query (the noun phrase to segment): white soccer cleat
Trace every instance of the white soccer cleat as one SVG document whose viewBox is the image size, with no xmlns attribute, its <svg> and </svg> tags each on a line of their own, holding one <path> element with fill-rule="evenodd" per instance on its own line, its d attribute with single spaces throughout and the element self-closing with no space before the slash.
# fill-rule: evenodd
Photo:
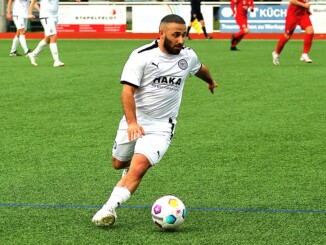
<svg viewBox="0 0 326 245">
<path fill-rule="evenodd" d="M 308 63 L 312 63 L 312 61 L 309 57 L 307 53 L 303 53 L 300 58 L 300 60 L 305 62 Z"/>
<path fill-rule="evenodd" d="M 58 60 L 56 61 L 55 61 L 53 66 L 56 67 L 61 67 L 65 65 L 64 63 Z"/>
<path fill-rule="evenodd" d="M 34 53 L 28 53 L 27 56 L 28 56 L 30 60 L 32 65 L 35 66 L 37 66 L 36 59 L 36 57 L 32 54 Z"/>
<path fill-rule="evenodd" d="M 103 226 L 107 227 L 112 226 L 117 218 L 117 216 L 114 208 L 110 207 L 108 207 L 105 205 L 93 216 L 92 221 L 96 226 Z"/>
<path fill-rule="evenodd" d="M 280 65 L 279 60 L 279 55 L 274 51 L 273 53 L 272 51 L 272 56 L 274 65 Z"/>
</svg>

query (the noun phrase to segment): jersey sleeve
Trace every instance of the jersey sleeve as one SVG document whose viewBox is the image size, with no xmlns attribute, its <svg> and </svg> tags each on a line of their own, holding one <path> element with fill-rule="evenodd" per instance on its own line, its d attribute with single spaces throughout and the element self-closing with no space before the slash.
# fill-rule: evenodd
<svg viewBox="0 0 326 245">
<path fill-rule="evenodd" d="M 190 50 L 191 61 L 190 65 L 191 69 L 190 67 L 190 75 L 193 75 L 197 73 L 200 68 L 201 68 L 202 64 L 199 59 L 196 53 L 191 49 Z"/>
<path fill-rule="evenodd" d="M 143 75 L 143 67 L 144 65 L 140 58 L 140 54 L 138 52 L 134 51 L 135 52 L 132 52 L 124 66 L 123 70 L 122 71 L 120 82 L 123 84 L 128 84 L 130 85 L 138 88 L 140 85 L 141 80 Z"/>
<path fill-rule="evenodd" d="M 230 4 L 230 8 L 231 8 L 233 14 L 236 14 L 235 6 L 237 2 L 237 0 L 231 0 Z"/>
<path fill-rule="evenodd" d="M 254 1 L 251 1 L 250 3 L 250 7 L 253 8 L 254 8 Z"/>
</svg>

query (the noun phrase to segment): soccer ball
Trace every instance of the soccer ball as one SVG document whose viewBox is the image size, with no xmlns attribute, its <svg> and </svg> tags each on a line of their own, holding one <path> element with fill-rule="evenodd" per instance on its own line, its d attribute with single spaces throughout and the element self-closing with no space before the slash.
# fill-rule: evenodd
<svg viewBox="0 0 326 245">
<path fill-rule="evenodd" d="M 174 229 L 179 226 L 184 222 L 186 215 L 186 210 L 185 206 L 181 200 L 174 196 L 168 195 L 162 197 L 155 201 L 153 205 L 151 210 L 152 218 L 154 222 L 159 228 L 166 229 Z"/>
</svg>

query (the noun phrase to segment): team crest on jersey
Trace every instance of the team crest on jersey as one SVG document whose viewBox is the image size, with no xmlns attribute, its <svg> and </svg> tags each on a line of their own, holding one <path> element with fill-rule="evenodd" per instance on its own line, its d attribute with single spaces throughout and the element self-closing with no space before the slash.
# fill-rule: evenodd
<svg viewBox="0 0 326 245">
<path fill-rule="evenodd" d="M 186 70 L 188 66 L 188 64 L 186 60 L 182 59 L 178 62 L 178 64 L 179 68 L 183 70 Z"/>
</svg>

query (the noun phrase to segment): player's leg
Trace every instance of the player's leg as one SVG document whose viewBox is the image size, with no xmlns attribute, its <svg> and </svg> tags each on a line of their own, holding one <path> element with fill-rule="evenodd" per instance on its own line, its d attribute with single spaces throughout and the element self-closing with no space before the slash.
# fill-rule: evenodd
<svg viewBox="0 0 326 245">
<path fill-rule="evenodd" d="M 303 30 L 305 30 L 305 34 L 303 46 L 303 52 L 300 58 L 300 60 L 305 62 L 308 63 L 312 63 L 312 61 L 308 55 L 309 52 L 312 46 L 312 43 L 314 34 L 314 30 L 308 14 L 306 14 L 303 18 L 300 24 L 300 25 Z"/>
<path fill-rule="evenodd" d="M 128 138 L 128 134 L 126 129 L 127 125 L 124 117 L 120 122 L 119 126 L 112 150 L 112 164 L 115 170 L 122 169 L 124 168 L 129 170 L 129 166 L 134 152 L 134 148 L 137 141 L 130 142 Z M 93 223 L 98 226 L 110 226 L 114 223 L 117 216 L 115 210 L 117 208 L 118 204 L 128 200 L 131 194 L 127 188 L 116 187 L 113 190 L 108 201 L 104 204 L 102 208 L 96 213 L 92 219 Z"/>
<path fill-rule="evenodd" d="M 17 16 L 13 16 L 13 21 L 15 25 L 16 29 L 17 30 L 14 38 L 13 39 L 11 48 L 9 56 L 15 57 L 16 56 L 21 56 L 17 51 L 17 47 L 19 43 L 19 32 L 18 30 L 20 29 L 20 25 L 18 21 L 18 17 Z"/>
<path fill-rule="evenodd" d="M 247 23 L 247 19 L 240 16 L 236 16 L 235 18 L 236 22 L 238 25 L 240 30 L 239 31 L 239 32 L 233 35 L 232 34 L 231 41 L 231 46 L 230 50 L 232 51 L 236 51 L 238 50 L 236 46 L 249 31 L 248 25 Z"/>
<path fill-rule="evenodd" d="M 279 40 L 276 48 L 275 53 L 280 54 L 282 51 L 285 45 L 290 39 L 292 35 L 293 34 L 289 34 L 285 33 L 284 34 Z"/>
<path fill-rule="evenodd" d="M 190 29 L 191 31 L 192 25 L 193 23 L 196 18 L 196 16 L 191 14 L 190 22 L 188 27 L 187 28 L 185 39 L 190 40 L 191 40 L 190 36 L 189 35 Z"/>
<path fill-rule="evenodd" d="M 19 43 L 19 38 L 17 33 L 13 39 L 11 48 L 9 56 L 13 56 L 11 57 L 17 56 L 21 56 L 17 51 L 17 47 Z"/>
<path fill-rule="evenodd" d="M 272 52 L 272 58 L 273 62 L 275 65 L 279 65 L 280 64 L 279 59 L 279 55 L 283 49 L 285 45 L 288 41 L 291 38 L 292 34 L 283 33 L 285 34 L 283 35 L 282 36 L 279 40 L 275 51 Z"/>
<path fill-rule="evenodd" d="M 54 60 L 54 67 L 59 67 L 64 66 L 64 63 L 59 60 L 59 54 L 57 46 L 57 34 L 55 34 L 50 36 L 50 43 L 49 45 L 52 56 Z"/>
<path fill-rule="evenodd" d="M 280 54 L 282 51 L 285 45 L 290 39 L 295 29 L 299 22 L 298 19 L 294 18 L 290 17 L 292 16 L 287 16 L 286 19 L 285 28 L 285 32 L 283 36 L 279 39 L 275 52 L 276 54 Z"/>
<path fill-rule="evenodd" d="M 113 190 L 108 200 L 98 212 L 94 216 L 92 220 L 95 225 L 102 226 L 110 226 L 114 223 L 117 216 L 115 210 L 118 206 L 125 202 L 130 198 L 131 194 L 136 191 L 143 177 L 149 169 L 152 166 L 156 164 L 160 161 L 167 150 L 170 144 L 171 139 L 169 135 L 165 133 L 165 136 L 161 134 L 158 135 L 154 134 L 146 134 L 146 135 L 138 139 L 135 148 L 135 153 L 132 158 L 129 171 L 117 184 Z M 119 145 L 116 146 L 119 152 Z"/>
<path fill-rule="evenodd" d="M 202 13 L 200 13 L 197 18 L 198 18 L 198 20 L 200 23 L 202 27 L 202 29 L 206 39 L 212 39 L 212 37 L 210 37 L 207 33 L 204 19 Z"/>
<path fill-rule="evenodd" d="M 43 27 L 45 35 L 45 38 L 40 41 L 37 46 L 32 52 L 28 54 L 28 56 L 30 59 L 32 65 L 37 66 L 36 59 L 37 55 L 42 52 L 43 49 L 49 44 L 50 40 L 49 36 L 47 35 L 48 31 L 48 18 L 41 18 L 40 21 Z"/>
<path fill-rule="evenodd" d="M 191 29 L 192 23 L 193 22 L 190 22 L 187 28 L 185 39 L 191 40 L 190 36 L 189 38 L 189 33 Z"/>
<path fill-rule="evenodd" d="M 50 49 L 54 62 L 54 67 L 60 67 L 64 66 L 64 63 L 60 61 L 59 56 L 59 54 L 57 44 L 57 32 L 56 28 L 57 24 L 57 18 L 48 18 L 47 20 L 45 33 L 49 38 L 49 45 Z"/>
<path fill-rule="evenodd" d="M 31 50 L 28 49 L 25 35 L 25 29 L 21 29 L 19 30 L 20 32 L 19 39 L 21 47 L 23 48 L 25 56 L 27 56 L 29 52 L 30 54 Z"/>
<path fill-rule="evenodd" d="M 245 27 L 241 30 L 236 34 L 235 34 L 234 38 L 235 36 L 235 45 L 237 45 L 243 38 L 243 37 L 249 33 L 249 28 L 247 27 Z"/>
<path fill-rule="evenodd" d="M 108 200 L 98 212 L 94 216 L 92 220 L 95 225 L 100 226 L 109 226 L 113 225 L 117 217 L 116 208 L 128 200 L 133 192 L 136 190 L 141 181 L 141 180 L 147 171 L 151 166 L 151 164 L 147 158 L 147 157 L 141 154 L 135 154 L 131 162 L 130 170 L 128 171 L 127 175 L 120 180 L 114 188 Z"/>
<path fill-rule="evenodd" d="M 20 29 L 18 30 L 19 34 L 19 40 L 20 44 L 24 51 L 25 56 L 26 56 L 32 51 L 28 49 L 25 36 L 27 25 L 27 18 L 19 18 L 19 22 L 21 23 Z"/>
<path fill-rule="evenodd" d="M 123 169 L 122 178 L 128 172 L 131 160 L 134 153 L 134 149 L 135 147 L 136 141 L 130 142 L 128 138 L 128 134 L 126 129 L 127 125 L 125 119 L 124 117 L 120 122 L 119 126 L 112 150 L 112 165 L 115 170 Z"/>
<path fill-rule="evenodd" d="M 272 52 L 272 58 L 273 62 L 275 65 L 279 65 L 280 64 L 279 59 L 279 55 L 282 51 L 286 43 L 290 40 L 293 33 L 295 29 L 298 24 L 298 20 L 293 18 L 290 17 L 292 16 L 287 16 L 286 19 L 285 28 L 285 32 L 281 37 L 279 40 L 277 45 L 275 51 Z"/>
<path fill-rule="evenodd" d="M 114 188 L 108 200 L 103 206 L 94 216 L 92 220 L 93 223 L 98 226 L 109 226 L 113 225 L 117 217 L 116 208 L 128 200 L 133 192 L 136 190 L 145 174 L 151 166 L 151 164 L 147 158 L 147 157 L 141 154 L 135 154 L 132 159 L 130 168 L 128 172 L 117 184 Z"/>
</svg>

